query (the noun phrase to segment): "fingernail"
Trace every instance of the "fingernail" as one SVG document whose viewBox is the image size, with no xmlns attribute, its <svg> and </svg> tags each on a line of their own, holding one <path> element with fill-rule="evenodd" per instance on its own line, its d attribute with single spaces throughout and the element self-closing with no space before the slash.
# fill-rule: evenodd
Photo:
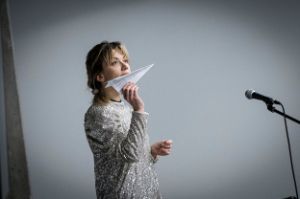
<svg viewBox="0 0 300 199">
<path fill-rule="evenodd" d="M 174 143 L 173 142 L 172 140 L 167 140 L 166 142 L 170 144 Z"/>
</svg>

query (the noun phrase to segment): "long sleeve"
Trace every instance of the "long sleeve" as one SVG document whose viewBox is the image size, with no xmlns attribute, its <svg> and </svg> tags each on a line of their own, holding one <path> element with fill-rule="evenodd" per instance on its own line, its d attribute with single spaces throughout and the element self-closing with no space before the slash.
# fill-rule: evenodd
<svg viewBox="0 0 300 199">
<path fill-rule="evenodd" d="M 125 118 L 118 117 L 119 115 L 109 111 L 104 108 L 100 107 L 93 107 L 85 116 L 85 128 L 88 140 L 92 150 L 94 154 L 101 154 L 101 156 L 109 156 L 109 158 L 117 158 L 121 157 L 130 162 L 134 162 L 138 161 L 144 153 L 144 145 L 146 133 L 147 120 L 148 114 L 144 114 L 136 112 L 132 112 L 132 115 L 129 129 L 123 126 L 122 122 Z"/>
<path fill-rule="evenodd" d="M 133 112 L 131 122 L 130 128 L 126 137 L 123 141 L 119 144 L 120 150 L 119 150 L 121 154 L 126 160 L 135 162 L 139 160 L 144 153 L 144 144 L 145 140 L 146 132 L 147 119 L 148 115 L 135 112 Z"/>
</svg>

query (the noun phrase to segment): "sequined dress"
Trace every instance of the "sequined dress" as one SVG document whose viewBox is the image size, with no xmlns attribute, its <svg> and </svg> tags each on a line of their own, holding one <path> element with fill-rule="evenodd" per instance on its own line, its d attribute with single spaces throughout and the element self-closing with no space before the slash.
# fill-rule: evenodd
<svg viewBox="0 0 300 199">
<path fill-rule="evenodd" d="M 158 178 L 153 165 L 155 161 L 152 156 L 150 150 L 149 138 L 147 132 L 147 123 L 148 113 L 143 113 L 133 112 L 129 106 L 124 101 L 118 102 L 111 101 L 106 106 L 94 105 L 90 106 L 85 115 L 85 120 L 84 125 L 88 142 L 94 157 L 95 185 L 96 189 L 97 199 L 160 199 L 161 195 L 158 188 Z"/>
</svg>

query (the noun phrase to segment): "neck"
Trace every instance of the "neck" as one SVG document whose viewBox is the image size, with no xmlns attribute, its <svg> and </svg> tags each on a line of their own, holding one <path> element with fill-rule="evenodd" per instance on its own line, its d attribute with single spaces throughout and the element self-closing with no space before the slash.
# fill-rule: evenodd
<svg viewBox="0 0 300 199">
<path fill-rule="evenodd" d="M 121 96 L 120 93 L 119 93 L 114 89 L 111 87 L 105 88 L 105 94 L 107 99 L 115 101 L 119 101 L 121 100 Z"/>
</svg>

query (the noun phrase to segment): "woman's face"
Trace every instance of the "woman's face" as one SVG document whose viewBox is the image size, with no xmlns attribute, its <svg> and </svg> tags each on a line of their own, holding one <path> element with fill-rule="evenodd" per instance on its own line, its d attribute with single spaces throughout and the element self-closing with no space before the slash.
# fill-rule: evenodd
<svg viewBox="0 0 300 199">
<path fill-rule="evenodd" d="M 129 63 L 127 58 L 123 55 L 121 51 L 115 50 L 113 50 L 112 53 L 112 58 L 109 64 L 104 66 L 103 67 L 102 76 L 103 74 L 103 82 L 105 82 L 115 78 L 121 76 L 128 74 L 131 72 Z"/>
</svg>

